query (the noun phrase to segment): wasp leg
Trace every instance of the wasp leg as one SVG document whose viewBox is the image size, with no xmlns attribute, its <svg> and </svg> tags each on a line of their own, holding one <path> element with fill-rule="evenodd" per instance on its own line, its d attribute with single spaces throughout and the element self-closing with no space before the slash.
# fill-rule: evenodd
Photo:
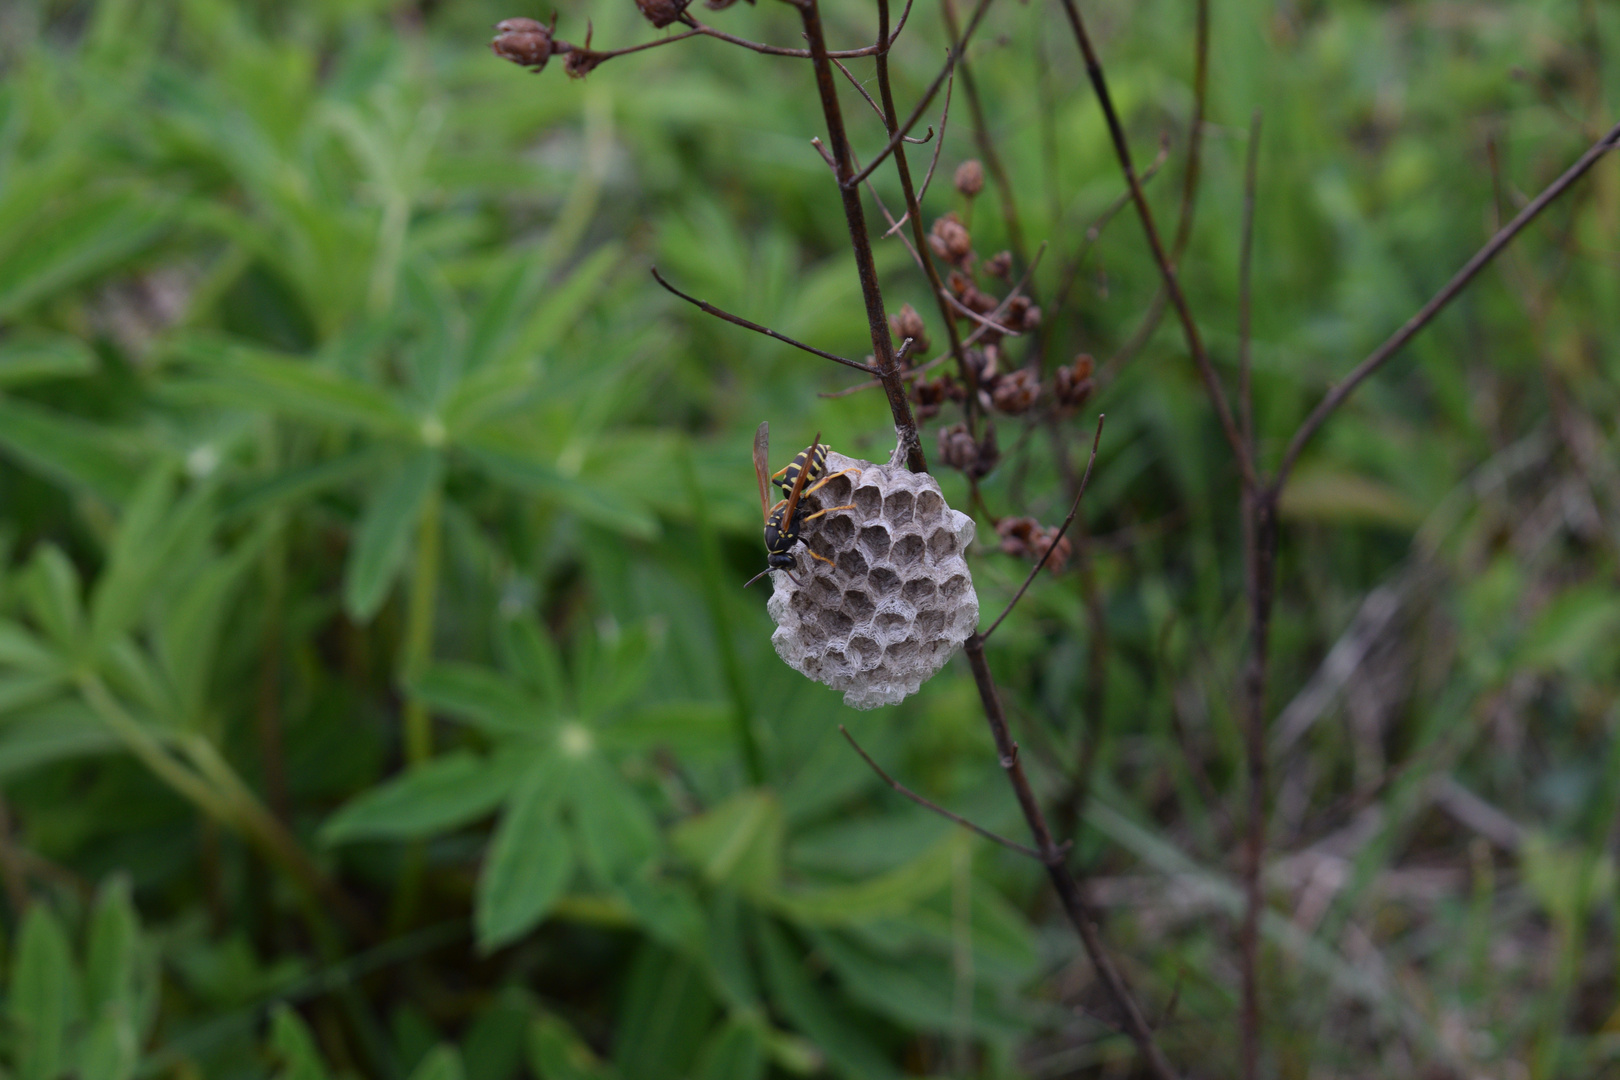
<svg viewBox="0 0 1620 1080">
<path fill-rule="evenodd" d="M 796 524 L 801 524 L 806 521 L 812 520 L 827 513 L 842 510 L 855 509 L 854 504 L 849 504 L 842 506 L 830 507 L 804 517 L 796 519 Z"/>
<path fill-rule="evenodd" d="M 820 555 L 806 546 L 805 551 L 815 559 L 825 563 L 831 566 L 836 566 L 835 562 L 832 560 Z"/>
<path fill-rule="evenodd" d="M 813 493 L 823 487 L 832 480 L 836 478 L 852 472 L 858 472 L 859 470 L 849 467 L 823 477 L 815 483 L 806 488 L 802 495 L 808 495 Z"/>
</svg>

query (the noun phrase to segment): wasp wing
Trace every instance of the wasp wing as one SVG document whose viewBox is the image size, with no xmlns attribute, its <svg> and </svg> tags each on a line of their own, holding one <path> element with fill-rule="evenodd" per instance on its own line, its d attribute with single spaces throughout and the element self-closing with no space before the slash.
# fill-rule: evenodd
<svg viewBox="0 0 1620 1080">
<path fill-rule="evenodd" d="M 807 453 L 806 466 L 800 469 L 788 497 L 782 519 L 784 531 L 791 531 L 791 526 L 799 499 L 804 488 L 810 471 L 808 463 L 814 460 L 816 450 L 819 446 L 819 430 Z"/>
<path fill-rule="evenodd" d="M 756 432 L 753 447 L 753 460 L 757 478 L 764 519 L 768 521 L 770 516 L 770 502 L 767 496 L 768 482 L 768 461 L 769 435 L 768 420 L 760 424 Z"/>
</svg>

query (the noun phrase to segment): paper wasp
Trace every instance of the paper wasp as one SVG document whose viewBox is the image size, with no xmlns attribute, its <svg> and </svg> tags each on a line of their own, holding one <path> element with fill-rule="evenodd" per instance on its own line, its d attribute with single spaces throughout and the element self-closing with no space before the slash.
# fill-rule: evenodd
<svg viewBox="0 0 1620 1080">
<path fill-rule="evenodd" d="M 768 499 L 768 467 L 769 435 L 768 422 L 761 422 L 754 440 L 753 457 L 764 519 L 764 537 L 767 550 L 767 568 L 745 583 L 745 588 L 772 570 L 785 570 L 791 577 L 796 561 L 792 554 L 792 547 L 803 539 L 799 530 L 803 523 L 835 510 L 852 509 L 853 505 L 830 507 L 801 518 L 796 515 L 800 498 L 818 490 L 833 479 L 852 470 L 845 469 L 811 483 L 810 481 L 825 471 L 826 449 L 819 441 L 819 432 L 809 448 L 794 458 L 794 462 L 770 479 L 791 474 L 790 478 L 776 481 L 782 484 L 787 497 L 773 506 Z M 805 548 L 816 559 L 826 563 L 831 561 L 809 549 Z"/>
</svg>

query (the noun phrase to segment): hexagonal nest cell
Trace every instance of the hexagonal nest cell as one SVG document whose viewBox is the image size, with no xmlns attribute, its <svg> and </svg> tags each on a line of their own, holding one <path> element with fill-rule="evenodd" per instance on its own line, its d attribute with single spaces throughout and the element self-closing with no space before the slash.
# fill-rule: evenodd
<svg viewBox="0 0 1620 1080">
<path fill-rule="evenodd" d="M 780 657 L 796 670 L 843 693 L 846 706 L 868 709 L 900 702 L 940 669 L 974 630 L 978 621 L 978 602 L 964 554 L 976 531 L 971 517 L 948 507 L 933 476 L 828 453 L 828 473 L 853 469 L 803 500 L 803 515 L 850 504 L 802 525 L 806 545 L 829 564 L 796 549 L 798 584 L 786 573 L 773 573 L 774 591 L 767 608 L 778 627 L 771 640 Z"/>
</svg>

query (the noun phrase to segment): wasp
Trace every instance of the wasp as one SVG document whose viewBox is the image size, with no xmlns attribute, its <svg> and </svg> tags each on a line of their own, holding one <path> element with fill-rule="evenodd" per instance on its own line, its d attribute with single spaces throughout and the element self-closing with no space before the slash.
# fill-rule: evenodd
<svg viewBox="0 0 1620 1080">
<path fill-rule="evenodd" d="M 784 570 L 791 576 L 796 562 L 792 554 L 792 547 L 802 539 L 800 528 L 803 523 L 836 510 L 852 509 L 854 504 L 827 508 L 801 518 L 797 514 L 799 501 L 804 495 L 813 493 L 835 478 L 852 470 L 845 469 L 815 481 L 826 468 L 826 449 L 819 441 L 819 431 L 809 448 L 795 457 L 793 463 L 769 478 L 782 485 L 786 498 L 772 505 L 768 497 L 768 469 L 769 435 L 768 422 L 761 422 L 754 441 L 753 458 L 765 522 L 764 534 L 768 567 L 745 583 L 745 588 L 772 570 Z M 807 548 L 814 559 L 831 564 L 830 560 Z"/>
</svg>

